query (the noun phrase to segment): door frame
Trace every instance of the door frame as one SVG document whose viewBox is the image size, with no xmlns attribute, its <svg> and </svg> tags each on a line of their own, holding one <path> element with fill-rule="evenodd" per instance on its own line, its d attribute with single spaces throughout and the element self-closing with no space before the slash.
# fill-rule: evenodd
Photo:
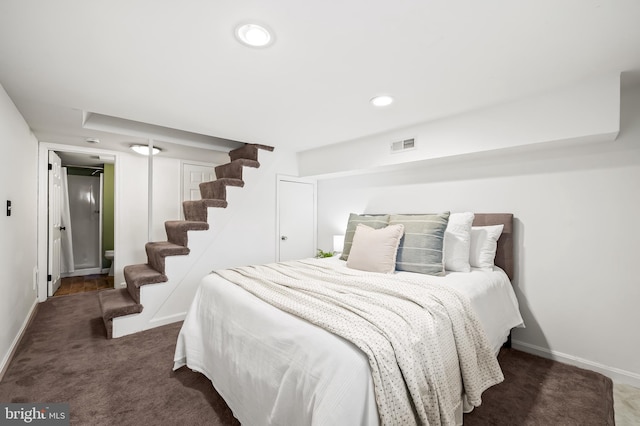
<svg viewBox="0 0 640 426">
<path fill-rule="evenodd" d="M 276 178 L 277 182 L 276 187 L 276 224 L 275 249 L 276 261 L 280 262 L 280 207 L 281 181 L 289 182 L 311 184 L 313 188 L 313 239 L 314 247 L 317 247 L 317 180 L 314 179 L 304 178 L 280 174 L 276 174 Z"/>
<path fill-rule="evenodd" d="M 114 251 L 119 251 L 119 223 L 121 204 L 119 198 L 122 172 L 119 166 L 119 158 L 122 153 L 114 151 L 71 145 L 44 142 L 40 142 L 38 148 L 38 203 L 37 226 L 37 272 L 36 287 L 38 302 L 43 302 L 47 300 L 48 274 L 48 151 L 54 151 L 96 155 L 107 155 L 114 158 L 114 232 Z"/>
</svg>

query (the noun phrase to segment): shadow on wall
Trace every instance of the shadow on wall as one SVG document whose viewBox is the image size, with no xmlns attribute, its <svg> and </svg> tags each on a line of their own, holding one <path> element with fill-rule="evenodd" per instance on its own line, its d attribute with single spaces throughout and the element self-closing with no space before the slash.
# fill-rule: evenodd
<svg viewBox="0 0 640 426">
<path fill-rule="evenodd" d="M 514 216 L 513 226 L 514 224 L 514 277 L 512 284 L 517 297 L 521 314 L 524 320 L 526 329 L 528 334 L 536 336 L 536 343 L 541 347 L 548 348 L 549 344 L 542 329 L 539 324 L 528 303 L 525 290 L 528 283 L 526 281 L 526 262 L 522 261 L 526 257 L 525 234 L 525 227 L 522 221 Z M 523 332 L 523 328 L 515 328 L 512 333 L 512 340 L 517 341 L 521 341 L 519 335 Z"/>
</svg>

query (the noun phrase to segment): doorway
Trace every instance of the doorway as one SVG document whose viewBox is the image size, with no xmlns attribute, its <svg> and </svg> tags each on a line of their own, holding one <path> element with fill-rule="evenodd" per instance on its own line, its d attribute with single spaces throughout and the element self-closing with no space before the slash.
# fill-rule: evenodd
<svg viewBox="0 0 640 426">
<path fill-rule="evenodd" d="M 114 175 L 112 161 L 77 153 L 57 152 L 61 160 L 65 186 L 62 192 L 66 192 L 66 198 L 62 200 L 63 206 L 67 205 L 67 217 L 62 216 L 65 223 L 63 234 L 68 235 L 67 250 L 62 249 L 61 268 L 61 290 L 48 295 L 68 294 L 105 288 L 109 285 L 113 288 L 113 278 L 109 279 L 109 268 L 113 258 L 105 259 L 105 253 L 109 250 L 113 251 L 113 190 L 112 192 Z"/>
<path fill-rule="evenodd" d="M 113 276 L 109 277 L 109 271 L 112 259 L 105 258 L 105 251 L 111 249 L 114 253 L 116 224 L 115 203 L 115 171 L 117 155 L 110 152 L 56 144 L 41 143 L 39 151 L 39 170 L 43 171 L 39 179 L 39 210 L 38 229 L 39 240 L 38 249 L 38 300 L 43 301 L 56 293 L 52 282 L 54 271 L 58 268 L 60 278 L 55 286 L 61 288 L 57 291 L 67 294 L 113 287 Z M 60 180 L 63 190 L 53 192 L 48 188 L 51 175 L 50 156 L 59 157 Z M 58 250 L 52 250 L 50 242 L 56 230 L 60 234 Z M 49 214 L 53 211 L 60 210 L 61 220 L 57 220 Z M 57 193 L 67 191 L 66 200 Z M 60 208 L 52 208 L 55 204 Z"/>
</svg>

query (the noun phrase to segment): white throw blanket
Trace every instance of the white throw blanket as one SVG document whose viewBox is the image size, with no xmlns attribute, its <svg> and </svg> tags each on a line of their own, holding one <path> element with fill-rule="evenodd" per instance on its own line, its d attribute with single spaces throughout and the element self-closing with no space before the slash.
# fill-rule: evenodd
<svg viewBox="0 0 640 426">
<path fill-rule="evenodd" d="M 311 259 L 214 271 L 218 275 L 238 285 L 273 306 L 302 318 L 352 342 L 367 355 L 371 369 L 381 424 L 415 424 L 444 425 L 455 424 L 455 410 L 459 405 L 461 397 L 450 390 L 457 388 L 450 380 L 459 376 L 448 369 L 446 360 L 458 357 L 465 397 L 472 406 L 480 405 L 482 391 L 504 379 L 498 363 L 468 300 L 454 290 L 440 285 L 420 283 L 407 277 L 333 269 Z"/>
</svg>

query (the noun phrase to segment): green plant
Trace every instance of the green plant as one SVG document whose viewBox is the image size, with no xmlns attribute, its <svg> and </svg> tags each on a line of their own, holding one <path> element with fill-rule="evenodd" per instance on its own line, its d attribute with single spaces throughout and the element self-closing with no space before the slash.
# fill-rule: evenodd
<svg viewBox="0 0 640 426">
<path fill-rule="evenodd" d="M 326 258 L 331 257 L 335 255 L 335 252 L 326 252 L 320 249 L 317 250 L 316 258 Z"/>
</svg>

